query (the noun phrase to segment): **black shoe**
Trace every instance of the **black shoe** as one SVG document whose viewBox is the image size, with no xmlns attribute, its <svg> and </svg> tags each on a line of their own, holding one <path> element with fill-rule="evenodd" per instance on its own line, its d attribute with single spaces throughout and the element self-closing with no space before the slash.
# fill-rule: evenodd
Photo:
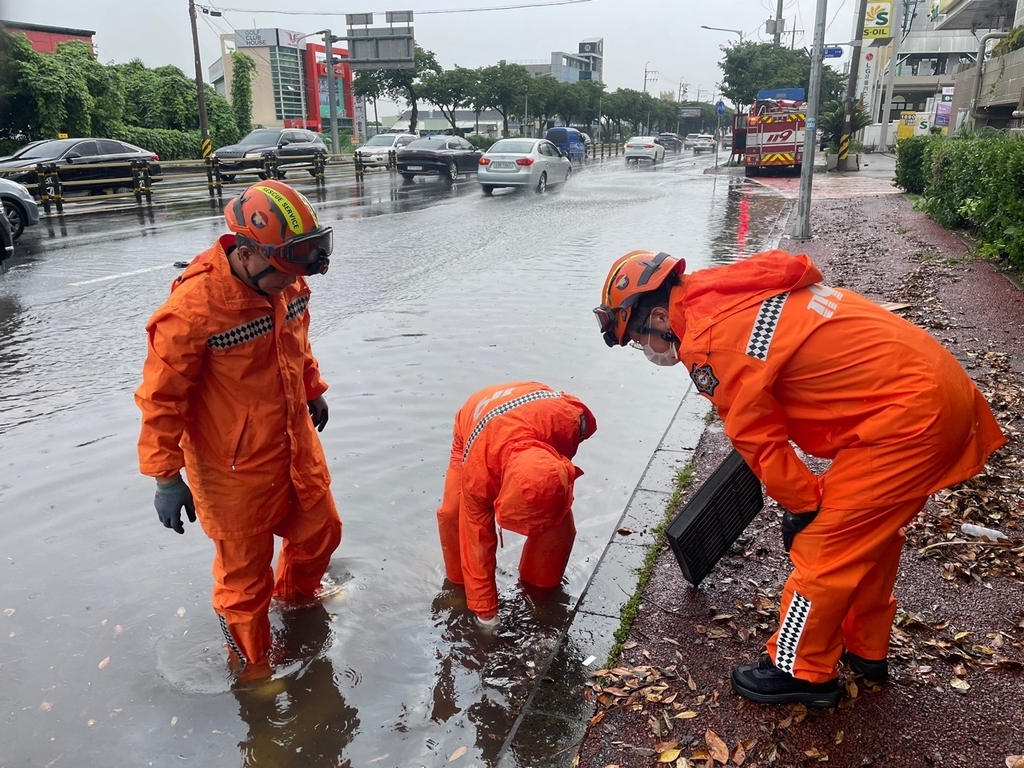
<svg viewBox="0 0 1024 768">
<path fill-rule="evenodd" d="M 846 664 L 852 669 L 854 673 L 863 677 L 869 682 L 878 684 L 885 683 L 888 679 L 888 663 L 886 658 L 879 660 L 870 660 L 859 656 L 851 652 L 846 651 L 843 658 Z"/>
<path fill-rule="evenodd" d="M 764 658 L 759 663 L 739 666 L 733 669 L 731 677 L 733 691 L 755 702 L 767 704 L 784 704 L 792 702 L 801 702 L 811 707 L 820 708 L 834 707 L 839 703 L 841 696 L 837 678 L 823 683 L 813 683 L 798 679 L 776 667 L 770 658 Z"/>
</svg>

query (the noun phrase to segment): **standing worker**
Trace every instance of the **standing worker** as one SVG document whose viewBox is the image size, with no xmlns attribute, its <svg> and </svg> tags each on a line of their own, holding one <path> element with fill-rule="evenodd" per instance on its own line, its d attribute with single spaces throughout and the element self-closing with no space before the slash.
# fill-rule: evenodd
<svg viewBox="0 0 1024 768">
<path fill-rule="evenodd" d="M 596 432 L 596 421 L 588 408 L 579 399 L 536 382 L 514 382 L 485 388 L 471 396 L 457 413 L 443 499 L 437 517 L 447 577 L 452 583 L 465 585 L 468 607 L 485 627 L 497 624 L 496 550 L 500 538 L 494 526 L 527 536 L 519 566 L 520 579 L 526 584 L 543 588 L 555 588 L 562 579 L 576 534 L 572 510 L 574 481 L 584 473 L 571 463 L 581 442 Z"/>
<path fill-rule="evenodd" d="M 682 362 L 698 391 L 713 402 L 731 442 L 783 509 L 782 536 L 794 566 L 781 597 L 779 630 L 767 641 L 768 659 L 733 669 L 733 691 L 760 704 L 799 701 L 814 707 L 836 706 L 840 698 L 836 667 L 843 654 L 853 671 L 876 683 L 886 681 L 890 628 L 897 609 L 893 592 L 905 527 L 921 510 L 930 494 L 976 475 L 1005 440 L 985 400 L 953 356 L 929 334 L 852 291 L 829 287 L 809 257 L 773 250 L 733 264 L 684 274 L 685 262 L 662 253 L 635 251 L 615 261 L 604 285 L 601 306 L 594 310 L 607 345 L 641 347 L 649 360 L 664 367 Z M 809 454 L 833 461 L 819 477 L 802 462 L 790 441 Z"/>
<path fill-rule="evenodd" d="M 213 602 L 232 661 L 254 676 L 269 673 L 270 629 L 268 611 L 272 596 L 284 601 L 308 601 L 316 597 L 331 556 L 341 541 L 341 522 L 329 488 L 330 477 L 318 435 L 329 419 L 324 383 L 308 339 L 310 291 L 304 276 L 326 273 L 332 248 L 332 229 L 321 225 L 305 197 L 286 184 L 271 179 L 251 186 L 224 208 L 230 232 L 194 259 L 172 285 L 170 296 L 147 323 L 148 352 L 136 401 L 143 414 L 139 450 L 141 473 L 157 478 L 155 505 L 162 525 L 183 534 L 182 508 L 192 523 L 197 518 L 215 545 Z M 275 534 L 283 539 L 275 576 L 271 568 Z M 178 473 L 184 466 L 191 489 Z"/>
</svg>

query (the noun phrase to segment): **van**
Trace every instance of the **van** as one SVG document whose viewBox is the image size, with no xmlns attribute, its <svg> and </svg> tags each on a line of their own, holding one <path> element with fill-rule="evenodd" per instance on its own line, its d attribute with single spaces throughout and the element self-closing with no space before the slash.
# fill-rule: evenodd
<svg viewBox="0 0 1024 768">
<path fill-rule="evenodd" d="M 577 129 L 569 127 L 558 127 L 549 129 L 544 138 L 556 145 L 562 153 L 572 161 L 582 160 L 586 153 L 586 144 L 581 134 Z"/>
</svg>

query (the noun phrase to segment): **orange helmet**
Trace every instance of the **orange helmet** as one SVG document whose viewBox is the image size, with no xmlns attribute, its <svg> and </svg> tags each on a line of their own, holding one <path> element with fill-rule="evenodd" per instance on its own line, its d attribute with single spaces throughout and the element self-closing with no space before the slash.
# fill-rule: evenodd
<svg viewBox="0 0 1024 768">
<path fill-rule="evenodd" d="M 276 269 L 282 272 L 304 276 L 325 273 L 329 266 L 329 259 L 333 246 L 333 233 L 331 227 L 322 227 L 307 199 L 289 185 L 276 180 L 266 180 L 251 186 L 227 204 L 224 212 L 227 225 L 230 230 L 243 238 Z"/>
<path fill-rule="evenodd" d="M 633 251 L 620 258 L 613 265 L 603 286 L 602 304 L 593 310 L 598 320 L 601 332 L 608 346 L 625 346 L 628 342 L 626 331 L 630 321 L 632 309 L 642 294 L 659 289 L 669 275 L 682 273 L 685 269 L 685 260 L 674 258 L 662 252 L 644 251 Z"/>
</svg>

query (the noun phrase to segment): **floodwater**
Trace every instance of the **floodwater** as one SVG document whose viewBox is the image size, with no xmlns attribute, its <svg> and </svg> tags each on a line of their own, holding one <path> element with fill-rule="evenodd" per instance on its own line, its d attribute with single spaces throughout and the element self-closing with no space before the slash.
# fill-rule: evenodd
<svg viewBox="0 0 1024 768">
<path fill-rule="evenodd" d="M 160 526 L 152 506 L 153 482 L 136 471 L 137 410 L 132 399 L 145 351 L 144 321 L 165 297 L 177 263 L 208 247 L 222 230 L 222 219 L 210 206 L 75 216 L 25 232 L 17 257 L 0 270 L 0 666 L 0 766 L 415 766 L 492 764 L 497 758 L 531 684 L 572 610 L 687 385 L 684 371 L 658 369 L 633 350 L 605 348 L 590 313 L 611 260 L 637 247 L 668 251 L 698 268 L 758 251 L 774 234 L 784 201 L 739 177 L 702 174 L 711 161 L 684 156 L 656 169 L 625 169 L 618 162 L 583 170 L 563 189 L 541 196 L 505 192 L 484 198 L 473 179 L 449 189 L 431 180 L 408 185 L 374 174 L 361 186 L 310 194 L 323 221 L 335 227 L 335 255 L 328 275 L 310 280 L 313 348 L 329 385 L 330 423 L 321 434 L 345 531 L 329 573 L 340 589 L 319 608 L 271 616 L 284 659 L 273 680 L 258 686 L 233 687 L 210 601 L 212 546 L 195 524 L 181 537 Z M 598 417 L 598 433 L 582 445 L 575 462 L 587 472 L 576 485 L 577 539 L 562 587 L 551 594 L 526 594 L 515 578 L 523 538 L 506 532 L 499 559 L 502 628 L 490 634 L 475 627 L 460 590 L 445 583 L 434 514 L 441 495 L 454 413 L 471 393 L 488 384 L 531 378 L 582 397 Z"/>
</svg>

